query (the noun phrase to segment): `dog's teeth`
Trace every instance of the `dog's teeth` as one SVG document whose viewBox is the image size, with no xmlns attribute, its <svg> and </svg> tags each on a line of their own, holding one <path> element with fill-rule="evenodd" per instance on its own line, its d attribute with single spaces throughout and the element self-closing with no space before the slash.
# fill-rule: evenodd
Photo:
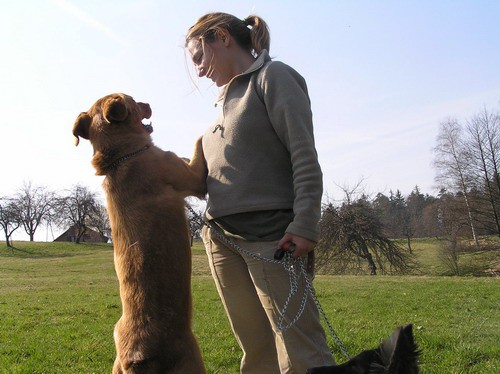
<svg viewBox="0 0 500 374">
<path fill-rule="evenodd" d="M 150 133 L 154 132 L 153 131 L 153 128 L 151 122 L 148 124 L 144 124 L 144 123 L 142 124 L 145 130 L 149 132 Z"/>
</svg>

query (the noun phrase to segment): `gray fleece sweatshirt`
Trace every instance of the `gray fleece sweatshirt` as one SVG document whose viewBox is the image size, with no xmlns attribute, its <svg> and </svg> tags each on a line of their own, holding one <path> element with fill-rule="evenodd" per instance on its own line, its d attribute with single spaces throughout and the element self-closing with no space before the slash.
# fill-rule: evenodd
<svg viewBox="0 0 500 374">
<path fill-rule="evenodd" d="M 311 108 L 305 81 L 295 70 L 281 62 L 271 60 L 267 51 L 263 51 L 247 71 L 235 77 L 223 88 L 219 101 L 223 112 L 203 136 L 203 148 L 208 168 L 208 201 L 206 214 L 208 219 L 226 218 L 239 213 L 293 209 L 293 221 L 289 223 L 286 231 L 314 241 L 318 240 L 318 222 L 320 217 L 322 190 L 322 175 L 314 142 Z"/>
</svg>

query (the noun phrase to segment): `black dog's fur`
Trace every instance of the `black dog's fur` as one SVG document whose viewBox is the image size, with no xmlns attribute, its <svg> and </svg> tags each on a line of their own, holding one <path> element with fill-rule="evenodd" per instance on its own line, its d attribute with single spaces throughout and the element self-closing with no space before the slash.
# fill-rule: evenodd
<svg viewBox="0 0 500 374">
<path fill-rule="evenodd" d="M 364 351 L 344 364 L 335 366 L 327 366 L 312 368 L 307 371 L 307 374 L 362 374 L 366 373 L 375 374 L 419 374 L 418 362 L 419 352 L 413 338 L 412 325 L 408 324 L 406 326 L 399 328 L 385 341 L 376 349 Z"/>
</svg>

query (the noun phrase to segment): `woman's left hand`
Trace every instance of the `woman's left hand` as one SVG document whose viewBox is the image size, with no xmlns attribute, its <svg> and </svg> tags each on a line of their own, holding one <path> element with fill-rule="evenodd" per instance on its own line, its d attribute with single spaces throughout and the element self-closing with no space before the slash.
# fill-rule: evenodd
<svg viewBox="0 0 500 374">
<path fill-rule="evenodd" d="M 295 248 L 292 254 L 292 257 L 299 257 L 306 256 L 309 252 L 313 251 L 315 246 L 316 246 L 316 242 L 310 240 L 294 234 L 290 233 L 286 233 L 280 241 L 279 240 L 278 246 L 282 249 L 286 251 L 290 251 L 294 246 Z"/>
</svg>

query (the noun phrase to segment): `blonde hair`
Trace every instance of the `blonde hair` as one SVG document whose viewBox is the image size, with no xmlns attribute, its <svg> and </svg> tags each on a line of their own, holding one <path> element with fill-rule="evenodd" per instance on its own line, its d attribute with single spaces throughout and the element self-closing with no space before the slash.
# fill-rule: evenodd
<svg viewBox="0 0 500 374">
<path fill-rule="evenodd" d="M 186 38 L 186 47 L 191 40 L 198 39 L 203 43 L 213 41 L 225 32 L 229 33 L 242 48 L 246 49 L 255 54 L 259 54 L 264 49 L 269 51 L 270 47 L 270 34 L 269 29 L 265 21 L 261 18 L 255 15 L 251 15 L 242 20 L 230 14 L 219 12 L 207 14 L 198 19 L 194 25 L 189 28 Z"/>
</svg>

